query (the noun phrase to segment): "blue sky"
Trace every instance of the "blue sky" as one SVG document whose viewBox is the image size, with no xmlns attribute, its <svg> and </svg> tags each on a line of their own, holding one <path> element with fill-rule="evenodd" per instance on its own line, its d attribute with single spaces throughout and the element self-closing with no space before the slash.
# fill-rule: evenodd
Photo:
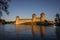
<svg viewBox="0 0 60 40">
<path fill-rule="evenodd" d="M 20 16 L 20 18 L 31 18 L 33 13 L 36 13 L 37 17 L 40 16 L 40 15 L 43 11 L 46 15 L 46 19 L 49 20 L 54 20 L 55 15 L 56 13 L 60 13 L 60 0 L 11 0 L 10 4 L 9 9 L 8 9 L 10 13 L 9 16 L 4 13 L 3 16 L 3 18 L 7 21 L 12 21 L 16 19 L 15 17 L 18 16 Z"/>
</svg>

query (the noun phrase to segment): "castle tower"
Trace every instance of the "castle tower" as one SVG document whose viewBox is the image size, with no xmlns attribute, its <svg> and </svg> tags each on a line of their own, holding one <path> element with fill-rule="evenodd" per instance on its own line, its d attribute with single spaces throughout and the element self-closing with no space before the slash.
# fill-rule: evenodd
<svg viewBox="0 0 60 40">
<path fill-rule="evenodd" d="M 20 20 L 18 19 L 20 19 L 19 16 L 16 16 L 16 24 L 20 24 L 19 23 Z"/>
<path fill-rule="evenodd" d="M 45 14 L 43 13 L 40 14 L 41 18 L 40 16 L 40 22 L 44 22 L 45 20 Z"/>
<path fill-rule="evenodd" d="M 32 17 L 32 21 L 33 23 L 36 22 L 36 14 L 33 14 Z"/>
</svg>

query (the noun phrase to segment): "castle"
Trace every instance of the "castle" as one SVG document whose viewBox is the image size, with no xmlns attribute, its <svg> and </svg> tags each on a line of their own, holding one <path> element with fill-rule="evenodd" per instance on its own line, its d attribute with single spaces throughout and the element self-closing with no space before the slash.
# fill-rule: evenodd
<svg viewBox="0 0 60 40">
<path fill-rule="evenodd" d="M 19 24 L 27 22 L 33 22 L 31 23 L 38 22 L 44 22 L 45 20 L 45 15 L 46 14 L 42 13 L 41 12 L 40 17 L 36 17 L 36 14 L 33 14 L 31 19 L 20 19 L 20 17 L 18 16 L 16 16 L 16 23 L 14 24 Z"/>
</svg>

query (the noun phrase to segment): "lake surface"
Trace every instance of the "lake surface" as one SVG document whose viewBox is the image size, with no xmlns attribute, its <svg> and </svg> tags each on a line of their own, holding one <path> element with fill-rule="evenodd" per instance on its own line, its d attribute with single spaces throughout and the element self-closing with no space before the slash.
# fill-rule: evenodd
<svg viewBox="0 0 60 40">
<path fill-rule="evenodd" d="M 31 25 L 17 25 L 11 24 L 8 24 L 4 25 L 0 25 L 0 40 L 60 40 L 60 27 L 54 26 L 43 26 Z"/>
</svg>

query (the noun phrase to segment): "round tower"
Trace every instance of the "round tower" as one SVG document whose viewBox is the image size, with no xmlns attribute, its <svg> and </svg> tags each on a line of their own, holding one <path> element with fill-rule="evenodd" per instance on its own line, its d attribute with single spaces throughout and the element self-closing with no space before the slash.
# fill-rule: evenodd
<svg viewBox="0 0 60 40">
<path fill-rule="evenodd" d="M 19 19 L 20 19 L 19 16 L 16 16 L 16 20 Z"/>
<path fill-rule="evenodd" d="M 40 22 L 44 22 L 45 20 L 45 14 L 43 13 L 40 14 L 41 18 L 40 16 Z"/>
<path fill-rule="evenodd" d="M 16 16 L 16 24 L 19 24 L 19 18 L 20 20 L 19 16 Z"/>
<path fill-rule="evenodd" d="M 32 22 L 36 22 L 36 15 L 35 12 L 32 16 Z"/>
</svg>

